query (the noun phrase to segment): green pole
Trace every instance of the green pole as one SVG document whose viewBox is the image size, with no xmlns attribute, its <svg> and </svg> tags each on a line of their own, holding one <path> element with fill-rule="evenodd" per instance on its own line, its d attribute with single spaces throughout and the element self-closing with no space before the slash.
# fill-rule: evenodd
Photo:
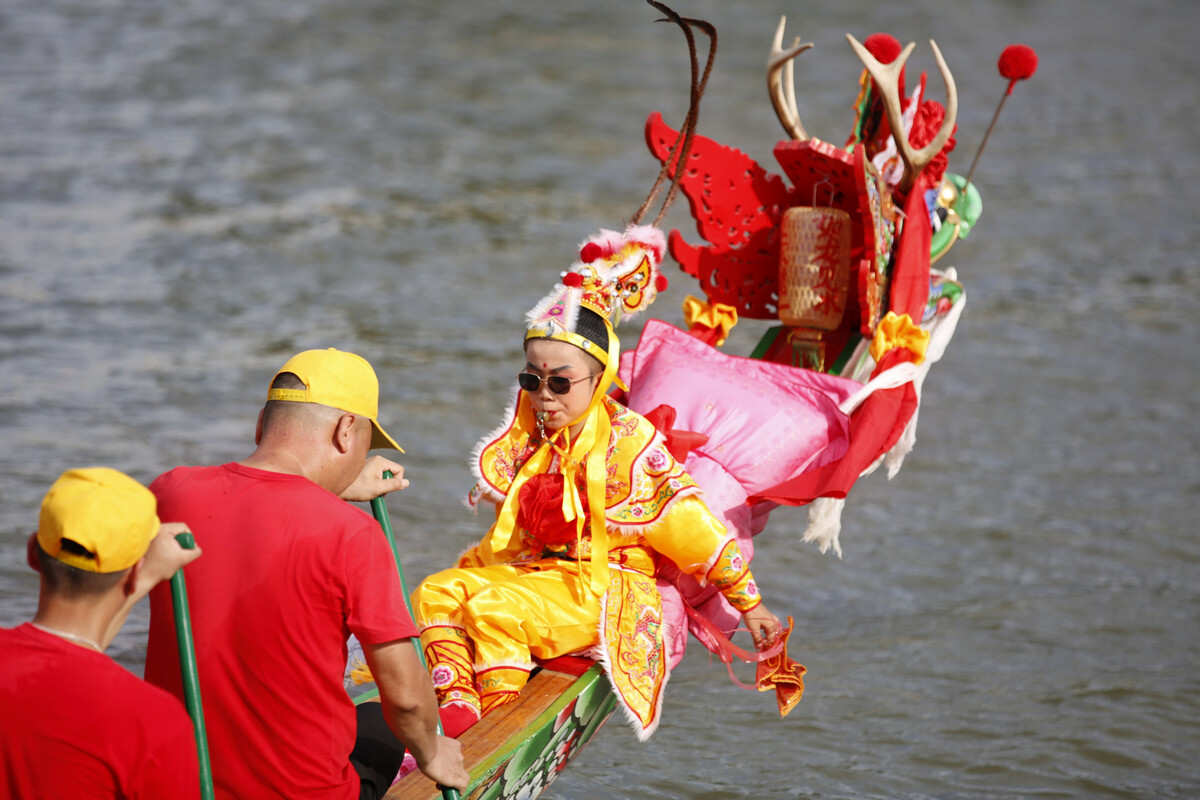
<svg viewBox="0 0 1200 800">
<path fill-rule="evenodd" d="M 186 708 L 192 719 L 198 754 L 200 785 L 202 800 L 214 800 L 214 790 L 209 752 L 197 668 L 193 633 L 191 625 L 186 584 L 182 567 L 171 577 L 170 582 L 177 640 Z M 191 550 L 195 548 L 193 533 L 185 532 L 176 535 L 176 540 L 183 549 Z"/>
<path fill-rule="evenodd" d="M 406 608 L 412 617 L 412 609 L 403 568 L 387 508 L 383 495 L 370 500 L 370 505 L 374 516 L 380 525 L 392 551 L 399 576 Z M 440 786 L 444 800 L 459 800 L 460 796 L 458 791 L 453 788 Z M 418 657 L 423 669 L 428 669 L 419 641 L 416 646 Z M 393 477 L 393 473 L 388 469 L 382 476 L 389 479 Z M 438 736 L 443 733 L 440 719 L 437 726 Z"/>
</svg>

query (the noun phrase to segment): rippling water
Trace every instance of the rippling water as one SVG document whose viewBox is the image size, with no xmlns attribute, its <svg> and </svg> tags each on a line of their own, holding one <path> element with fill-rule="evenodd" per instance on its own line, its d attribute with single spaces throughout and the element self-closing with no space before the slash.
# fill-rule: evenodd
<svg viewBox="0 0 1200 800">
<path fill-rule="evenodd" d="M 955 342 L 927 383 L 917 449 L 894 482 L 873 475 L 852 492 L 843 530 L 844 561 L 796 544 L 805 512 L 781 509 L 757 543 L 773 555 L 755 568 L 775 610 L 798 618 L 794 652 L 809 667 L 806 698 L 786 721 L 774 720 L 769 697 L 740 693 L 696 646 L 671 681 L 661 730 L 643 746 L 616 719 L 551 789 L 552 798 L 1190 797 L 1200 793 L 1200 555 L 1191 510 L 1200 497 L 1195 395 L 1200 302 L 1196 125 L 1199 7 L 1191 3 L 966 0 L 957 4 L 679 0 L 679 11 L 712 20 L 723 37 L 699 130 L 768 164 L 780 130 L 764 93 L 763 64 L 779 14 L 815 49 L 797 62 L 801 114 L 811 133 L 835 142 L 846 136 L 859 69 L 842 36 L 885 30 L 920 44 L 908 74 L 933 67 L 925 39 L 936 37 L 957 77 L 962 104 L 953 170 L 965 172 L 1004 88 L 994 60 L 1011 41 L 1037 48 L 1040 72 L 1016 89 L 976 174 L 986 207 L 975 233 L 951 253 L 971 296 Z M 0 625 L 31 617 L 37 584 L 22 558 L 43 491 L 65 467 L 103 462 L 148 480 L 173 464 L 226 462 L 247 454 L 266 378 L 295 350 L 339 345 L 366 354 L 382 375 L 384 420 L 407 448 L 412 488 L 390 502 L 413 580 L 442 567 L 485 528 L 459 504 L 470 481 L 464 456 L 495 422 L 518 363 L 520 320 L 588 232 L 627 219 L 646 192 L 655 165 L 643 146 L 642 121 L 655 109 L 677 124 L 686 107 L 686 57 L 678 34 L 641 3 L 187 2 L 168 4 L 10 0 L 0 10 Z M 146 621 L 142 608 L 109 652 L 140 672 Z M 678 324 L 683 275 L 654 312 Z M 683 202 L 667 220 L 696 238 Z M 743 331 L 729 347 L 747 353 L 757 331 Z"/>
</svg>

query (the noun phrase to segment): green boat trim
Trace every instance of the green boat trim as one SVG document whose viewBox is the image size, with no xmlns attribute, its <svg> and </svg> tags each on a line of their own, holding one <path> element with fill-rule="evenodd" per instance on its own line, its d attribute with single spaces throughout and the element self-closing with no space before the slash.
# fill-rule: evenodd
<svg viewBox="0 0 1200 800">
<path fill-rule="evenodd" d="M 471 780 L 462 797 L 466 800 L 511 800 L 536 797 L 546 790 L 613 714 L 617 705 L 616 697 L 600 665 L 594 663 L 580 674 L 561 671 L 553 661 L 531 678 L 517 702 L 497 710 L 459 737 Z M 434 800 L 442 795 L 434 784 L 418 772 L 412 772 L 399 779 L 385 796 L 394 800 Z M 354 698 L 356 705 L 379 697 L 377 688 L 371 688 Z"/>
</svg>

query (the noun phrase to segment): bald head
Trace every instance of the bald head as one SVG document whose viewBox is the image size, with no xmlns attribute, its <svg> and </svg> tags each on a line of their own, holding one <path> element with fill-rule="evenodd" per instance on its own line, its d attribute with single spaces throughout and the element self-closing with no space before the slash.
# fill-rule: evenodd
<svg viewBox="0 0 1200 800">
<path fill-rule="evenodd" d="M 373 433 L 371 420 L 339 409 L 314 403 L 285 400 L 274 400 L 266 402 L 260 415 L 256 437 L 257 450 L 242 464 L 268 470 L 303 475 L 336 494 L 340 494 L 362 470 Z M 305 389 L 304 383 L 293 373 L 280 373 L 272 383 L 270 388 Z"/>
<path fill-rule="evenodd" d="M 326 406 L 309 403 L 276 400 L 267 402 L 263 408 L 259 440 L 286 438 L 323 433 L 333 425 L 345 412 Z M 303 382 L 293 373 L 280 373 L 271 384 L 271 388 L 300 389 L 306 388 Z"/>
</svg>

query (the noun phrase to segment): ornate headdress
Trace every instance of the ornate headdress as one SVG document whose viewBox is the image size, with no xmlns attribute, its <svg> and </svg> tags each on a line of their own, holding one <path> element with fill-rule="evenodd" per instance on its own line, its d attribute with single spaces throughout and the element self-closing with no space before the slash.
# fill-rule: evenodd
<svg viewBox="0 0 1200 800">
<path fill-rule="evenodd" d="M 609 364 L 611 343 L 614 338 L 609 327 L 624 317 L 635 315 L 649 306 L 668 282 L 659 270 L 666 251 L 666 237 L 657 227 L 630 224 L 624 233 L 603 229 L 580 245 L 580 257 L 561 277 L 561 282 L 528 313 L 525 338 L 550 338 L 565 341 L 580 347 L 605 365 Z M 597 317 L 605 324 L 599 329 Z"/>
<path fill-rule="evenodd" d="M 561 281 L 528 313 L 525 339 L 550 338 L 573 343 L 599 360 L 606 368 L 606 379 L 597 390 L 597 398 L 606 392 L 615 373 L 618 350 L 614 328 L 621 319 L 645 310 L 668 285 L 660 270 L 666 251 L 666 237 L 658 226 L 676 196 L 683 169 L 677 169 L 666 198 L 652 225 L 640 224 L 672 167 L 686 163 L 698 117 L 699 102 L 710 74 L 716 50 L 716 29 L 704 20 L 684 19 L 659 1 L 646 0 L 682 28 L 688 42 L 691 59 L 691 103 L 682 130 L 646 198 L 623 232 L 602 229 L 580 244 L 579 257 L 561 276 Z M 698 28 L 710 37 L 711 44 L 702 76 L 700 72 L 692 27 Z"/>
</svg>

